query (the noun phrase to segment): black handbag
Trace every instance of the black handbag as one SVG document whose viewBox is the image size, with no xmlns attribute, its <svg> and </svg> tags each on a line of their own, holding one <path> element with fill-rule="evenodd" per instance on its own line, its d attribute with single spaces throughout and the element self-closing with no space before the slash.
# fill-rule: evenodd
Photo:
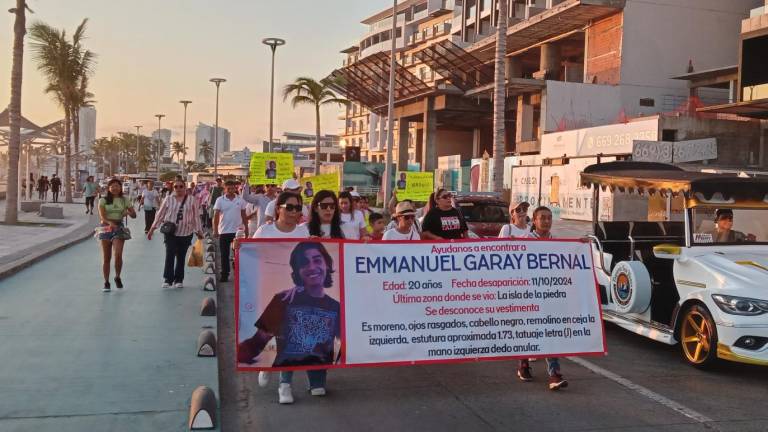
<svg viewBox="0 0 768 432">
<path fill-rule="evenodd" d="M 177 213 L 175 222 L 166 221 L 161 224 L 160 228 L 160 232 L 166 235 L 172 235 L 176 233 L 178 223 L 180 222 L 183 217 L 183 209 L 187 199 L 187 196 L 185 196 Z"/>
</svg>

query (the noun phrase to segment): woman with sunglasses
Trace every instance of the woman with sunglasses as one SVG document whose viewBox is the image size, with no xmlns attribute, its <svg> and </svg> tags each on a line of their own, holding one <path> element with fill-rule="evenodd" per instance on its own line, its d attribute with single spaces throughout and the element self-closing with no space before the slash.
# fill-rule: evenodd
<svg viewBox="0 0 768 432">
<path fill-rule="evenodd" d="M 173 187 L 173 193 L 164 199 L 158 211 L 155 219 L 147 234 L 147 239 L 151 241 L 155 230 L 161 225 L 171 226 L 172 232 L 164 233 L 165 253 L 165 259 L 162 288 L 183 288 L 183 283 L 185 272 L 186 255 L 192 241 L 193 233 L 197 235 L 201 240 L 203 236 L 200 215 L 201 211 L 199 203 L 192 195 L 188 194 L 184 181 L 175 181 Z"/>
<path fill-rule="evenodd" d="M 504 225 L 501 230 L 498 237 L 501 238 L 525 238 L 529 236 L 531 229 L 527 214 L 530 204 L 524 201 L 515 202 L 514 200 L 509 206 L 510 224 Z"/>
<path fill-rule="evenodd" d="M 420 240 L 420 235 L 415 226 L 415 210 L 408 201 L 404 201 L 397 204 L 395 213 L 393 215 L 393 222 L 395 222 L 395 226 L 385 231 L 382 240 L 386 241 L 399 240 L 406 240 L 411 241 Z"/>
<path fill-rule="evenodd" d="M 430 209 L 424 218 L 422 225 L 421 239 L 426 240 L 458 239 L 467 238 L 467 234 L 468 228 L 465 220 L 458 209 L 454 208 L 452 204 L 453 194 L 440 187 L 430 198 Z"/>
<path fill-rule="evenodd" d="M 136 213 L 132 203 L 123 193 L 121 181 L 114 178 L 108 182 L 106 197 L 100 198 L 98 208 L 101 226 L 98 230 L 98 239 L 101 244 L 103 256 L 102 270 L 104 279 L 103 291 L 108 293 L 111 289 L 109 280 L 111 259 L 114 255 L 115 276 L 114 280 L 117 288 L 123 288 L 121 273 L 123 262 L 122 257 L 125 240 L 131 239 L 130 232 L 123 222 L 127 215 L 136 219 Z"/>
<path fill-rule="evenodd" d="M 282 192 L 277 198 L 275 203 L 276 215 L 276 220 L 271 224 L 265 224 L 260 227 L 253 236 L 255 238 L 309 238 L 309 233 L 306 226 L 298 224 L 302 216 L 303 205 L 301 195 L 289 192 Z"/>
<path fill-rule="evenodd" d="M 310 219 L 306 226 L 311 237 L 316 238 L 325 238 L 344 239 L 354 235 L 355 226 L 350 224 L 346 224 L 341 221 L 341 211 L 339 205 L 338 200 L 333 192 L 328 190 L 321 190 L 315 194 L 311 204 L 310 215 Z"/>
</svg>

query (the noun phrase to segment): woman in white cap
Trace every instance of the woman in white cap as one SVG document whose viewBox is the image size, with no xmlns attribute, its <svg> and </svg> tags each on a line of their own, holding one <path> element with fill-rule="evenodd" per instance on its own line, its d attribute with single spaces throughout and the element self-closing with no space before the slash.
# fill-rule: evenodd
<svg viewBox="0 0 768 432">
<path fill-rule="evenodd" d="M 531 231 L 531 227 L 529 223 L 527 214 L 530 204 L 524 201 L 514 201 L 509 205 L 510 223 L 503 226 L 499 234 L 498 238 L 524 238 L 528 237 Z"/>
<path fill-rule="evenodd" d="M 404 201 L 397 204 L 395 213 L 393 214 L 393 218 L 396 223 L 395 227 L 388 229 L 384 234 L 382 240 L 386 241 L 397 240 L 408 240 L 413 241 L 420 240 L 420 234 L 414 225 L 415 219 L 415 211 L 409 202 Z"/>
</svg>

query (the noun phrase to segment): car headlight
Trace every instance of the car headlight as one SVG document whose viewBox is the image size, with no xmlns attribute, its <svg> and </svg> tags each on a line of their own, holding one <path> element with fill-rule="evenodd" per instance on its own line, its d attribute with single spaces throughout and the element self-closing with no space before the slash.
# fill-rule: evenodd
<svg viewBox="0 0 768 432">
<path fill-rule="evenodd" d="M 713 294 L 712 298 L 719 308 L 723 311 L 730 314 L 748 316 L 757 316 L 768 312 L 768 301 L 763 300 L 740 297 L 717 294 Z"/>
</svg>

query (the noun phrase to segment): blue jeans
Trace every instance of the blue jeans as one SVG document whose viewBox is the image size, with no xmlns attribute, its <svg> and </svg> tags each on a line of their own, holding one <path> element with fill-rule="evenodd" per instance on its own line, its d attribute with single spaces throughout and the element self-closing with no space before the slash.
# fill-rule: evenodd
<svg viewBox="0 0 768 432">
<path fill-rule="evenodd" d="M 559 358 L 546 358 L 548 376 L 552 376 L 560 374 L 560 367 Z M 529 362 L 526 358 L 525 360 L 520 360 L 520 367 L 529 367 Z"/>
<path fill-rule="evenodd" d="M 321 388 L 325 388 L 327 374 L 327 370 L 307 370 L 307 375 L 310 389 Z M 293 371 L 285 371 L 280 373 L 280 384 L 291 384 L 294 375 Z"/>
</svg>

